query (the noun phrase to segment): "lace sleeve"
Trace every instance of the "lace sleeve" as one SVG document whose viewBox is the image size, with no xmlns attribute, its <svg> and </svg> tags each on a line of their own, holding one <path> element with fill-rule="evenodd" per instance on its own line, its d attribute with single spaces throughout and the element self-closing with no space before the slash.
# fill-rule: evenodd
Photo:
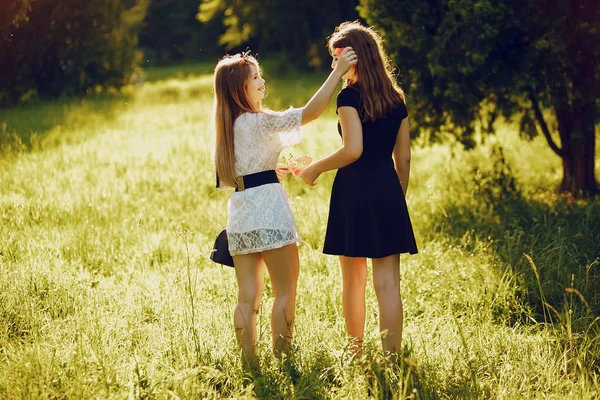
<svg viewBox="0 0 600 400">
<path fill-rule="evenodd" d="M 278 150 L 300 143 L 302 140 L 302 108 L 291 108 L 282 112 L 276 112 L 267 110 L 259 114 L 258 119 L 258 128 L 261 134 L 270 138 Z"/>
</svg>

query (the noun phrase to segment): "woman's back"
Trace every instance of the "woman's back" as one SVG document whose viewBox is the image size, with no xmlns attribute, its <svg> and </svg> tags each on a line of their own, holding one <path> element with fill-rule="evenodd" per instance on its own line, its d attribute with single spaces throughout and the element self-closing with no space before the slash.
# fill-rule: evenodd
<svg viewBox="0 0 600 400">
<path fill-rule="evenodd" d="M 416 253 L 417 249 L 408 212 L 400 182 L 394 166 L 392 155 L 401 123 L 408 114 L 405 106 L 401 105 L 393 110 L 384 118 L 371 122 L 361 122 L 363 145 L 362 154 L 356 161 L 339 169 L 333 184 L 330 205 L 330 211 L 323 253 L 353 257 L 379 258 L 406 252 Z M 338 95 L 337 107 L 354 107 L 361 118 L 364 114 L 359 92 L 355 86 L 345 87 Z M 337 126 L 341 135 L 341 124 Z"/>
<path fill-rule="evenodd" d="M 392 110 L 385 118 L 370 122 L 362 122 L 363 149 L 361 157 L 353 164 L 359 164 L 354 166 L 366 164 L 370 165 L 391 162 L 392 153 L 396 142 L 396 137 L 402 120 L 408 116 L 407 107 L 404 104 Z M 356 108 L 362 120 L 364 114 L 359 90 L 354 86 L 348 86 L 341 91 L 338 96 L 337 103 L 337 107 L 348 106 Z M 338 121 L 338 131 L 341 136 L 342 133 L 340 124 Z"/>
</svg>

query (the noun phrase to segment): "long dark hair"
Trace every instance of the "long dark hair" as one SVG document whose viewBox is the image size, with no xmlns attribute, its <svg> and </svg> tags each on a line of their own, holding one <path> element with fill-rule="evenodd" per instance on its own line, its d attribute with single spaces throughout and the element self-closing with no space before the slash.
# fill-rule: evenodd
<svg viewBox="0 0 600 400">
<path fill-rule="evenodd" d="M 383 40 L 375 29 L 363 26 L 359 21 L 353 22 L 345 22 L 339 25 L 329 39 L 328 44 L 330 53 L 334 54 L 336 48 L 352 47 L 358 58 L 358 62 L 355 67 L 358 77 L 358 86 L 364 111 L 363 120 L 368 122 L 383 118 L 393 109 L 406 102 L 404 93 L 395 80 L 393 73 L 393 68 L 386 54 L 382 44 Z"/>
</svg>

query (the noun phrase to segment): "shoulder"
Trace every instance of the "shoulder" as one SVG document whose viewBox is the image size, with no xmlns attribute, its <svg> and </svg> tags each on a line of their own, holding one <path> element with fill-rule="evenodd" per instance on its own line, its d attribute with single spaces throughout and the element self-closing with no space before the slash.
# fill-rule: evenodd
<svg viewBox="0 0 600 400">
<path fill-rule="evenodd" d="M 339 93 L 338 96 L 360 96 L 360 92 L 358 87 L 355 85 L 352 85 L 344 87 Z"/>
<path fill-rule="evenodd" d="M 258 112 L 247 118 L 249 124 L 257 127 L 260 132 L 269 134 L 287 132 L 301 126 L 302 118 L 302 109 L 289 108 L 288 110 L 282 111 L 275 111 L 267 109 L 263 109 L 259 112 Z"/>
<path fill-rule="evenodd" d="M 284 111 L 278 111 L 265 108 L 258 113 L 257 114 L 257 118 L 263 118 L 278 117 L 284 114 Z"/>
<path fill-rule="evenodd" d="M 259 123 L 258 116 L 259 113 L 245 112 L 237 117 L 235 121 L 233 126 L 235 131 L 253 131 Z"/>
<path fill-rule="evenodd" d="M 286 110 L 280 111 L 275 111 L 268 109 L 264 109 L 257 113 L 257 118 L 261 121 L 274 121 L 278 120 L 282 121 L 295 120 L 299 119 L 301 120 L 303 108 L 295 108 L 291 107 Z"/>
<path fill-rule="evenodd" d="M 284 113 L 267 109 L 263 109 L 257 112 L 246 112 L 237 117 L 235 123 L 248 124 L 254 124 L 259 123 L 266 119 L 269 119 L 273 117 L 277 117 Z"/>
<path fill-rule="evenodd" d="M 393 112 L 401 118 L 399 119 L 405 119 L 407 116 L 408 118 L 408 112 L 407 107 L 405 102 L 403 101 L 401 104 L 397 105 Z"/>
<path fill-rule="evenodd" d="M 261 110 L 261 111 L 254 114 L 258 119 L 267 119 L 285 116 L 286 115 L 292 112 L 297 109 L 295 109 L 291 107 L 289 109 L 280 111 L 273 110 L 265 108 Z"/>
<path fill-rule="evenodd" d="M 347 86 L 340 91 L 337 96 L 337 107 L 349 106 L 358 109 L 360 104 L 360 91 L 355 87 L 351 86 Z"/>
<path fill-rule="evenodd" d="M 253 117 L 255 114 L 254 113 L 246 112 L 237 117 L 234 123 L 234 124 L 241 123 L 247 123 L 249 119 L 253 118 Z"/>
</svg>

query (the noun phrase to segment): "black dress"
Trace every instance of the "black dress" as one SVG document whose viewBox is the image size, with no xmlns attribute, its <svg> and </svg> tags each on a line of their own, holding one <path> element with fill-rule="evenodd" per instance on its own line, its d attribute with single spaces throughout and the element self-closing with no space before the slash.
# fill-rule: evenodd
<svg viewBox="0 0 600 400">
<path fill-rule="evenodd" d="M 359 257 L 378 258 L 401 253 L 417 254 L 417 247 L 404 195 L 393 162 L 392 155 L 401 121 L 409 115 L 406 108 L 404 104 L 390 112 L 385 118 L 372 122 L 362 122 L 363 138 L 363 151 L 361 157 L 353 163 L 338 170 L 332 189 L 328 222 L 323 252 L 327 254 Z M 357 87 L 350 86 L 343 89 L 337 96 L 337 107 L 348 106 L 357 109 L 362 120 L 363 112 L 361 106 L 360 93 Z M 338 121 L 338 130 L 341 136 L 341 127 Z"/>
</svg>

